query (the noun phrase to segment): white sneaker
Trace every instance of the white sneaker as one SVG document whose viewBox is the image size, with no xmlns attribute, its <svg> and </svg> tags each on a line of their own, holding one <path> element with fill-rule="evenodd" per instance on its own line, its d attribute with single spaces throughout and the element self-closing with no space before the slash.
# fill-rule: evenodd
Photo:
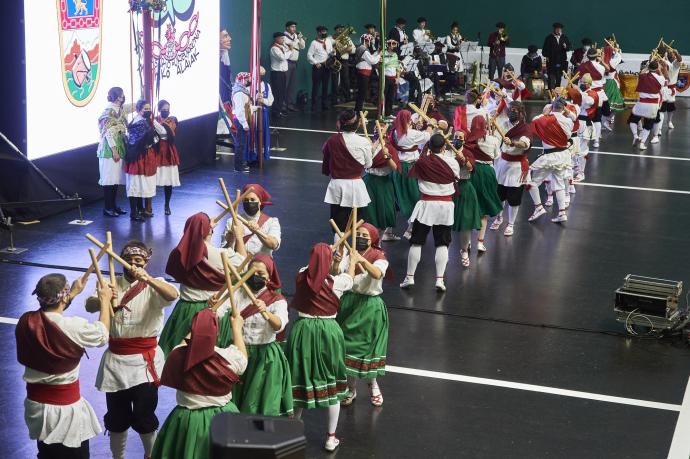
<svg viewBox="0 0 690 459">
<path fill-rule="evenodd" d="M 335 435 L 329 435 L 327 440 L 324 446 L 325 449 L 330 452 L 334 451 L 339 445 L 339 439 L 336 438 Z"/>
<path fill-rule="evenodd" d="M 529 223 L 530 222 L 534 221 L 543 215 L 547 213 L 543 206 L 539 206 L 537 207 L 536 207 L 533 213 L 528 219 Z"/>
<path fill-rule="evenodd" d="M 669 122 L 668 125 L 668 129 L 670 130 L 674 129 L 674 126 L 672 122 Z"/>
<path fill-rule="evenodd" d="M 563 204 L 565 209 L 569 208 L 570 204 L 570 197 L 569 193 L 566 193 L 565 197 L 564 202 Z"/>
<path fill-rule="evenodd" d="M 647 148 L 646 144 L 644 143 L 640 143 L 639 146 L 639 150 L 646 150 Z"/>
<path fill-rule="evenodd" d="M 410 230 L 406 230 L 403 235 L 403 238 L 407 240 L 410 240 L 412 236 L 412 232 Z"/>
<path fill-rule="evenodd" d="M 656 144 L 660 142 L 659 137 L 657 136 L 653 136 L 651 140 L 650 141 L 651 144 Z"/>
<path fill-rule="evenodd" d="M 559 215 L 551 219 L 551 221 L 555 223 L 559 223 L 564 222 L 568 220 L 567 215 L 564 213 L 559 213 Z"/>
<path fill-rule="evenodd" d="M 477 251 L 480 252 L 486 252 L 487 250 L 487 249 L 483 241 L 478 241 L 477 246 Z"/>
<path fill-rule="evenodd" d="M 640 140 L 640 138 L 636 136 L 636 137 L 633 138 L 632 145 L 633 147 L 637 145 L 637 144 Z"/>
<path fill-rule="evenodd" d="M 568 193 L 571 194 L 576 194 L 576 188 L 575 186 L 571 184 L 569 187 Z"/>
<path fill-rule="evenodd" d="M 440 292 L 444 292 L 446 291 L 446 287 L 444 283 L 444 279 L 442 278 L 437 278 L 436 281 L 435 286 L 436 290 Z"/>
<path fill-rule="evenodd" d="M 414 278 L 411 276 L 406 276 L 402 283 L 400 284 L 400 288 L 404 289 L 408 289 L 413 286 L 414 286 Z"/>
<path fill-rule="evenodd" d="M 593 148 L 597 148 L 597 150 L 600 146 L 599 140 L 594 140 L 593 144 Z"/>
<path fill-rule="evenodd" d="M 505 229 L 503 234 L 508 237 L 513 235 L 514 233 L 514 225 L 512 224 L 508 224 Z"/>
<path fill-rule="evenodd" d="M 494 230 L 494 231 L 499 229 L 503 222 L 503 220 L 502 216 L 499 215 L 492 223 L 489 228 L 490 230 Z"/>
<path fill-rule="evenodd" d="M 401 240 L 401 237 L 398 236 L 391 232 L 384 232 L 383 236 L 382 236 L 381 240 L 385 242 L 388 241 L 397 241 Z"/>
<path fill-rule="evenodd" d="M 602 123 L 603 127 L 607 130 L 612 132 L 613 130 L 613 126 L 608 122 L 604 122 L 606 123 Z"/>
<path fill-rule="evenodd" d="M 547 207 L 551 207 L 553 204 L 553 195 L 549 195 L 543 205 L 543 206 Z"/>
</svg>

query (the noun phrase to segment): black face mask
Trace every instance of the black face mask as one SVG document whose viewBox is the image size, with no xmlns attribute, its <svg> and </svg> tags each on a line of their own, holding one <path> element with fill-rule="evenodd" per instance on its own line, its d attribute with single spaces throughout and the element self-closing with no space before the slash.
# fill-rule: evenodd
<svg viewBox="0 0 690 459">
<path fill-rule="evenodd" d="M 508 118 L 511 123 L 515 123 L 519 121 L 519 113 L 515 112 L 509 112 L 508 117 Z"/>
<path fill-rule="evenodd" d="M 356 250 L 359 252 L 363 252 L 367 250 L 369 248 L 369 244 L 370 240 L 366 238 L 362 237 L 356 237 Z"/>
<path fill-rule="evenodd" d="M 322 32 L 319 34 L 320 38 L 326 38 L 328 35 L 328 33 L 326 32 Z"/>
<path fill-rule="evenodd" d="M 143 113 L 142 111 L 142 116 L 146 119 L 150 119 L 151 115 L 151 111 L 144 111 Z"/>
<path fill-rule="evenodd" d="M 254 216 L 255 215 L 259 212 L 260 208 L 260 203 L 255 201 L 243 201 L 243 208 L 245 213 L 250 216 Z"/>
<path fill-rule="evenodd" d="M 160 114 L 163 119 L 168 118 L 170 112 L 168 110 L 164 110 L 160 112 Z"/>
<path fill-rule="evenodd" d="M 267 282 L 264 278 L 257 274 L 253 274 L 246 282 L 252 291 L 257 292 L 265 287 Z"/>
<path fill-rule="evenodd" d="M 580 85 L 579 86 L 580 90 L 585 91 L 588 89 L 586 85 L 582 84 Z"/>
</svg>

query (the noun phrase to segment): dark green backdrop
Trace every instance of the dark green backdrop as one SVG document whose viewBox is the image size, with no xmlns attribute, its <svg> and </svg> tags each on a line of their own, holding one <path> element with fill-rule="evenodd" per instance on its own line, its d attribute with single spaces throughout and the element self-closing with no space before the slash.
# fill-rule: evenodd
<svg viewBox="0 0 690 459">
<path fill-rule="evenodd" d="M 625 52 L 648 53 L 662 35 L 668 41 L 675 39 L 674 47 L 687 54 L 690 49 L 690 32 L 687 27 L 690 17 L 690 0 L 670 0 L 656 3 L 640 0 L 616 1 L 593 1 L 588 4 L 573 0 L 566 2 L 536 2 L 498 0 L 462 2 L 447 0 L 424 2 L 417 0 L 388 0 L 388 20 L 389 28 L 395 18 L 402 16 L 407 20 L 410 33 L 418 16 L 425 16 L 429 22 L 427 27 L 437 36 L 445 35 L 451 22 L 457 20 L 465 37 L 475 40 L 479 31 L 484 42 L 498 20 L 506 22 L 513 47 L 526 47 L 530 44 L 541 46 L 554 21 L 565 23 L 565 32 L 576 46 L 585 35 L 600 43 L 606 33 L 615 33 Z M 274 31 L 283 30 L 285 22 L 290 19 L 295 20 L 307 39 L 307 48 L 315 35 L 315 26 L 321 24 L 326 25 L 331 33 L 335 23 L 352 24 L 359 35 L 363 31 L 362 26 L 368 22 L 379 23 L 378 0 L 263 0 L 262 47 L 262 60 L 267 68 L 265 57 Z M 232 61 L 234 74 L 248 69 L 251 0 L 221 0 L 221 25 L 228 28 L 233 38 Z M 301 52 L 300 59 L 298 88 L 306 89 L 310 87 L 310 69 L 306 61 L 306 52 Z"/>
</svg>

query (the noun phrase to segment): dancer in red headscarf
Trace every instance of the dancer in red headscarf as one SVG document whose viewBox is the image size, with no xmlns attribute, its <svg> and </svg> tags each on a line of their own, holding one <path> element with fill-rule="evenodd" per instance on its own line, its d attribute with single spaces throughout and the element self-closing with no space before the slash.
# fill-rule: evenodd
<svg viewBox="0 0 690 459">
<path fill-rule="evenodd" d="M 251 187 L 252 191 L 245 195 L 242 204 L 243 210 L 242 217 L 249 223 L 244 228 L 243 238 L 247 254 L 251 256 L 262 254 L 272 256 L 274 250 L 279 250 L 281 239 L 281 229 L 279 219 L 271 216 L 264 212 L 264 208 L 273 204 L 271 195 L 259 184 L 246 184 L 241 192 L 246 193 Z M 234 245 L 233 220 L 231 216 L 227 219 L 224 237 L 226 247 Z"/>
</svg>

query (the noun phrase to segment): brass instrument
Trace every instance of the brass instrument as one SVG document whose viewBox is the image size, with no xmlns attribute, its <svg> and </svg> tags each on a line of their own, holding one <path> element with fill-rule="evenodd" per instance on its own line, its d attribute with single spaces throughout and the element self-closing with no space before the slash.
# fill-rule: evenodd
<svg viewBox="0 0 690 459">
<path fill-rule="evenodd" d="M 481 76 L 480 71 L 480 63 L 476 61 L 472 64 L 472 76 L 470 84 L 471 85 L 473 89 L 478 89 L 481 82 L 480 80 Z"/>
<path fill-rule="evenodd" d="M 506 30 L 505 28 L 500 34 L 500 40 L 503 41 L 507 41 L 509 37 Z"/>
<path fill-rule="evenodd" d="M 333 39 L 334 43 L 333 46 L 337 54 L 349 54 L 351 50 L 352 43 L 350 39 L 350 35 L 356 34 L 355 29 L 351 26 L 347 25 L 349 26 L 345 26 L 342 32 L 333 35 Z"/>
<path fill-rule="evenodd" d="M 429 41 L 434 42 L 436 39 L 435 35 L 432 33 L 430 29 L 424 29 L 424 34 L 428 39 Z"/>
</svg>

